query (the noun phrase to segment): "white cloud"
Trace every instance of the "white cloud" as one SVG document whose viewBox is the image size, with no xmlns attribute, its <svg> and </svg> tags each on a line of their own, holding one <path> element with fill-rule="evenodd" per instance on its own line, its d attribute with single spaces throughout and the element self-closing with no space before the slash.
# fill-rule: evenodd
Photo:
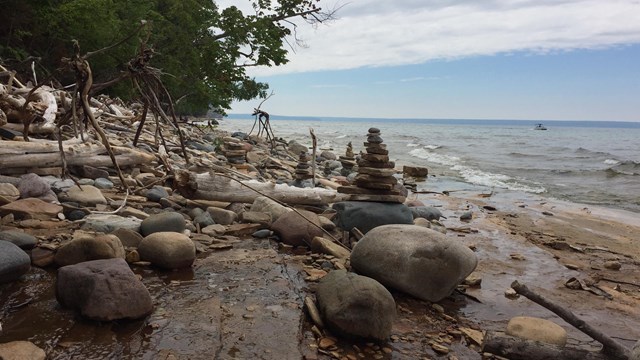
<svg viewBox="0 0 640 360">
<path fill-rule="evenodd" d="M 371 67 L 417 64 L 437 59 L 452 59 L 473 56 L 524 51 L 539 53 L 580 49 L 595 49 L 640 42 L 640 0 L 489 0 L 485 1 L 421 0 L 354 0 L 343 7 L 338 14 L 339 19 L 327 26 L 321 25 L 315 30 L 302 26 L 299 32 L 309 46 L 290 54 L 291 61 L 286 66 L 253 69 L 251 74 L 255 76 L 267 76 L 276 74 Z M 332 7 L 330 0 L 323 0 L 323 7 Z"/>
</svg>

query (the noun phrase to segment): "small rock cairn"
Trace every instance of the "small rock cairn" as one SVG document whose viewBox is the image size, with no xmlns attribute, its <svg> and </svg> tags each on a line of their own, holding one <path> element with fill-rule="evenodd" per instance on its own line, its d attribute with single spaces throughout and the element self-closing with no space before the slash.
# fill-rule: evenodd
<svg viewBox="0 0 640 360">
<path fill-rule="evenodd" d="M 347 176 L 351 173 L 353 168 L 356 164 L 355 157 L 353 151 L 352 144 L 353 143 L 349 142 L 344 156 L 339 156 L 339 160 L 342 165 L 341 175 L 346 176 Z"/>
<path fill-rule="evenodd" d="M 389 160 L 388 151 L 380 135 L 380 130 L 376 128 L 370 128 L 367 137 L 367 141 L 363 144 L 366 148 L 366 152 L 357 163 L 358 167 L 358 174 L 355 178 L 355 185 L 339 187 L 337 192 L 351 195 L 350 200 L 357 201 L 390 202 L 403 203 L 406 199 L 399 190 L 394 189 L 398 182 L 394 175 L 396 171 L 394 170 L 395 163 Z"/>
<path fill-rule="evenodd" d="M 242 165 L 246 163 L 246 154 L 247 152 L 239 139 L 232 137 L 224 137 L 224 150 L 223 152 L 228 162 L 232 165 Z"/>
<path fill-rule="evenodd" d="M 310 158 L 308 153 L 303 151 L 300 154 L 298 163 L 296 167 L 295 174 L 296 180 L 300 182 L 312 178 L 312 175 L 309 162 Z"/>
</svg>

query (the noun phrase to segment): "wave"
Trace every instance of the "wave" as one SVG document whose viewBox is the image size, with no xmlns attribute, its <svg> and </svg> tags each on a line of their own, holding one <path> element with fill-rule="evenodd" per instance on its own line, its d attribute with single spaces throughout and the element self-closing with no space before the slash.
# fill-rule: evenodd
<svg viewBox="0 0 640 360">
<path fill-rule="evenodd" d="M 546 155 L 536 154 L 528 154 L 516 152 L 512 152 L 508 154 L 509 156 L 519 158 L 542 158 L 546 157 Z"/>
<path fill-rule="evenodd" d="M 582 147 L 578 147 L 575 151 L 576 154 L 590 155 L 603 156 L 610 156 L 612 155 L 606 152 L 590 150 Z"/>
<path fill-rule="evenodd" d="M 462 178 L 466 181 L 473 184 L 491 187 L 495 187 L 518 191 L 522 191 L 536 194 L 545 192 L 547 190 L 538 184 L 532 186 L 524 184 L 522 182 L 503 174 L 498 174 L 482 171 L 462 164 L 460 158 L 455 156 L 435 153 L 426 148 L 421 148 L 412 150 L 408 153 L 412 156 L 438 164 L 448 166 L 453 170 L 459 173 Z"/>
<path fill-rule="evenodd" d="M 452 169 L 458 171 L 465 180 L 473 184 L 481 185 L 491 187 L 503 188 L 510 190 L 539 194 L 547 191 L 546 189 L 538 184 L 530 186 L 523 183 L 507 175 L 487 172 L 461 165 L 459 165 L 452 167 Z"/>
<path fill-rule="evenodd" d="M 616 165 L 611 167 L 606 170 L 609 175 L 623 175 L 636 176 L 640 175 L 640 163 L 634 161 L 629 160 L 620 162 Z"/>
<path fill-rule="evenodd" d="M 433 153 L 429 149 L 423 148 L 414 149 L 409 151 L 409 155 L 432 162 L 437 164 L 449 166 L 453 166 L 459 164 L 460 158 L 453 156 L 443 154 Z"/>
<path fill-rule="evenodd" d="M 407 147 L 417 147 L 421 145 L 417 143 L 416 143 L 409 143 L 408 142 Z"/>
<path fill-rule="evenodd" d="M 616 165 L 620 164 L 620 161 L 613 159 L 606 159 L 604 162 L 604 164 L 611 165 Z"/>
</svg>

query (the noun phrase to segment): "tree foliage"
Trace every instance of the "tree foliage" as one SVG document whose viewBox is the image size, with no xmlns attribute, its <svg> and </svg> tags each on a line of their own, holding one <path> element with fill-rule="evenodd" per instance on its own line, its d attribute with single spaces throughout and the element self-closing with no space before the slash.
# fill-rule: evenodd
<svg viewBox="0 0 640 360">
<path fill-rule="evenodd" d="M 303 20 L 311 24 L 329 20 L 333 14 L 324 12 L 315 4 L 320 0 L 252 0 L 253 13 L 245 14 L 234 6 L 220 8 L 211 0 L 0 0 L 0 62 L 16 70 L 23 81 L 32 78 L 31 64 L 34 60 L 38 65 L 36 71 L 40 80 L 52 73 L 63 84 L 73 83 L 69 74 L 54 73 L 60 66 L 61 58 L 71 55 L 72 39 L 77 40 L 84 52 L 106 47 L 126 37 L 135 30 L 143 18 L 151 25 L 148 34 L 142 34 L 91 60 L 92 67 L 96 83 L 108 81 L 126 70 L 126 63 L 138 53 L 141 40 L 156 51 L 152 65 L 164 72 L 163 80 L 174 99 L 180 99 L 177 108 L 180 113 L 201 114 L 211 107 L 219 110 L 228 109 L 232 100 L 248 100 L 266 95 L 267 85 L 247 76 L 246 69 L 252 66 L 278 66 L 287 63 L 290 40 L 296 41 L 294 20 Z M 111 94 L 127 98 L 134 96 L 131 85 L 124 81 L 108 89 Z"/>
</svg>

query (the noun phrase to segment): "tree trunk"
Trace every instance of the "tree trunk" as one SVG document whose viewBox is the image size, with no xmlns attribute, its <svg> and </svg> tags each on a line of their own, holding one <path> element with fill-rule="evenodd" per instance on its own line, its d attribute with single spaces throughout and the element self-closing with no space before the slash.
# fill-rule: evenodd
<svg viewBox="0 0 640 360">
<path fill-rule="evenodd" d="M 62 166 L 62 159 L 59 151 L 57 142 L 24 142 L 0 141 L 0 169 L 23 168 L 38 168 L 58 167 Z M 113 166 L 110 157 L 106 153 L 105 147 L 101 144 L 85 143 L 87 144 L 70 145 L 64 146 L 65 155 L 67 160 L 67 165 Z M 112 147 L 120 165 L 131 165 L 150 162 L 155 160 L 155 156 L 151 154 L 135 149 L 123 147 Z"/>
<path fill-rule="evenodd" d="M 179 191 L 188 198 L 231 202 L 252 203 L 255 199 L 263 194 L 285 203 L 292 204 L 322 205 L 346 200 L 347 196 L 330 189 L 318 188 L 298 188 L 282 184 L 266 183 L 249 180 L 239 182 L 222 175 L 210 173 L 196 174 L 182 171 L 177 178 Z"/>
</svg>

